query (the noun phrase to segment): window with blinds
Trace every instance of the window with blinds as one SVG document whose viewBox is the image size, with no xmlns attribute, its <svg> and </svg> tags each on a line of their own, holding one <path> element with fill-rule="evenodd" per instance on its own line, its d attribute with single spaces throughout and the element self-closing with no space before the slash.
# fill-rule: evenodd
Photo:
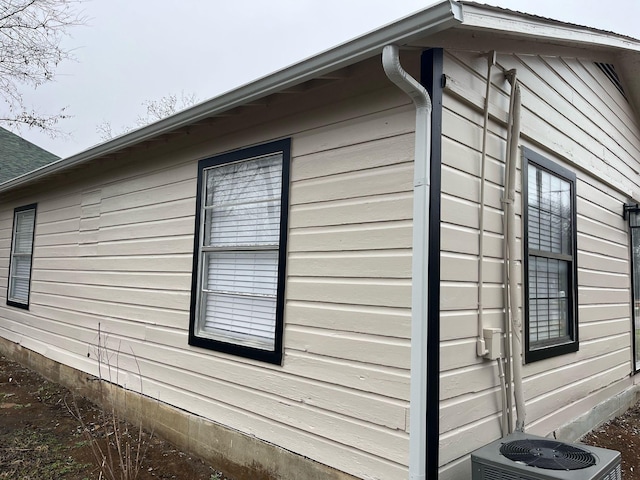
<svg viewBox="0 0 640 480">
<path fill-rule="evenodd" d="M 232 152 L 204 160 L 199 163 L 196 233 L 197 244 L 194 249 L 194 269 L 190 337 L 190 344 L 276 363 L 281 362 L 283 320 L 286 226 L 286 213 L 288 209 L 288 173 L 290 142 L 286 140 Z"/>
<path fill-rule="evenodd" d="M 576 274 L 577 268 L 575 260 L 576 245 L 575 174 L 568 170 L 525 148 L 523 171 L 525 178 L 523 184 L 525 254 L 524 258 L 526 302 L 525 335 L 525 361 L 532 361 L 578 350 L 576 295 Z"/>
<path fill-rule="evenodd" d="M 10 261 L 9 277 L 7 297 L 7 304 L 22 308 L 28 308 L 29 303 L 30 286 L 32 263 L 34 234 L 35 230 L 36 204 L 15 208 L 14 217 Z"/>
<path fill-rule="evenodd" d="M 631 249 L 630 256 L 631 260 L 632 310 L 632 335 L 634 355 L 634 373 L 640 371 L 640 211 L 634 208 L 627 212 L 629 221 L 630 245 Z"/>
</svg>

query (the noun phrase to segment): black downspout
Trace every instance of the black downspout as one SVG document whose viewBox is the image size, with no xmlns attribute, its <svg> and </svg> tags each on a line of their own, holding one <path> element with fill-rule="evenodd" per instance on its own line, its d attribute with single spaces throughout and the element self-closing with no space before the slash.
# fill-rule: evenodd
<svg viewBox="0 0 640 480">
<path fill-rule="evenodd" d="M 426 431 L 427 438 L 426 451 L 426 478 L 431 479 L 438 479 L 439 451 L 439 396 L 440 366 L 439 362 L 440 350 L 440 244 L 441 196 L 442 127 L 442 96 L 445 78 L 443 72 L 443 49 L 435 48 L 423 52 L 421 58 L 421 82 L 430 95 L 432 103 L 431 146 L 431 177 L 429 222 L 428 283 L 428 309 L 427 380 L 427 406 Z"/>
</svg>

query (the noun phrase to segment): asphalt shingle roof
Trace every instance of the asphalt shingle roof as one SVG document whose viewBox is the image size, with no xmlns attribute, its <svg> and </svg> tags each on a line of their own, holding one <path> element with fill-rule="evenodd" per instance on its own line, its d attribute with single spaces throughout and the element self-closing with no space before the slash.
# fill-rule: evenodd
<svg viewBox="0 0 640 480">
<path fill-rule="evenodd" d="M 0 128 L 0 184 L 50 163 L 59 159 L 59 157 L 45 150 L 15 134 L 1 127 Z"/>
</svg>

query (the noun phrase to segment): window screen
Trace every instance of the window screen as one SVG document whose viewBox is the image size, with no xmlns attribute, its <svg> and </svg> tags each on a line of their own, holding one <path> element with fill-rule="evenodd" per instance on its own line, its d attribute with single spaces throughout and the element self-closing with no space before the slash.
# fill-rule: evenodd
<svg viewBox="0 0 640 480">
<path fill-rule="evenodd" d="M 576 242 L 575 219 L 575 174 L 551 162 L 525 148 L 525 160 L 524 171 L 526 178 L 524 192 L 525 206 L 525 276 L 526 304 L 526 360 L 531 361 L 577 349 L 577 319 L 575 303 L 576 295 L 576 281 L 575 248 Z"/>
<path fill-rule="evenodd" d="M 33 245 L 35 226 L 36 208 L 35 204 L 15 209 L 14 216 L 11 250 L 9 282 L 8 286 L 7 301 L 9 305 L 17 306 L 23 308 L 28 308 L 29 302 L 31 272 L 32 266 Z"/>
</svg>

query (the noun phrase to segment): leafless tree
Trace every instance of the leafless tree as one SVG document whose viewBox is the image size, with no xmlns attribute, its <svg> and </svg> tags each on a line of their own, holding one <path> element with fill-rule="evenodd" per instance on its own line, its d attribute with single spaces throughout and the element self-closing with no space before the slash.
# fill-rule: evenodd
<svg viewBox="0 0 640 480">
<path fill-rule="evenodd" d="M 162 97 L 158 100 L 150 101 L 148 100 L 141 103 L 146 108 L 146 115 L 139 115 L 137 119 L 136 125 L 140 127 L 167 117 L 179 111 L 194 105 L 198 101 L 197 96 L 193 93 L 186 94 L 182 91 L 179 97 L 175 94 L 170 94 Z"/>
<path fill-rule="evenodd" d="M 0 123 L 11 126 L 25 125 L 41 129 L 54 135 L 58 132 L 55 127 L 58 121 L 68 116 L 63 107 L 58 113 L 42 113 L 25 105 L 21 87 L 26 86 L 36 88 L 54 79 L 56 67 L 64 60 L 71 57 L 70 51 L 62 46 L 62 40 L 68 33 L 68 29 L 73 26 L 83 24 L 85 20 L 77 9 L 79 0 L 0 0 L 0 106 Z"/>
<path fill-rule="evenodd" d="M 169 94 L 156 100 L 146 100 L 141 103 L 146 113 L 138 115 L 134 126 L 126 126 L 120 129 L 119 133 L 115 132 L 110 122 L 106 120 L 97 125 L 96 130 L 102 140 L 105 141 L 134 129 L 142 127 L 167 117 L 179 111 L 187 108 L 197 103 L 199 98 L 193 93 L 189 93 L 181 92 L 180 95 L 174 94 Z"/>
</svg>

